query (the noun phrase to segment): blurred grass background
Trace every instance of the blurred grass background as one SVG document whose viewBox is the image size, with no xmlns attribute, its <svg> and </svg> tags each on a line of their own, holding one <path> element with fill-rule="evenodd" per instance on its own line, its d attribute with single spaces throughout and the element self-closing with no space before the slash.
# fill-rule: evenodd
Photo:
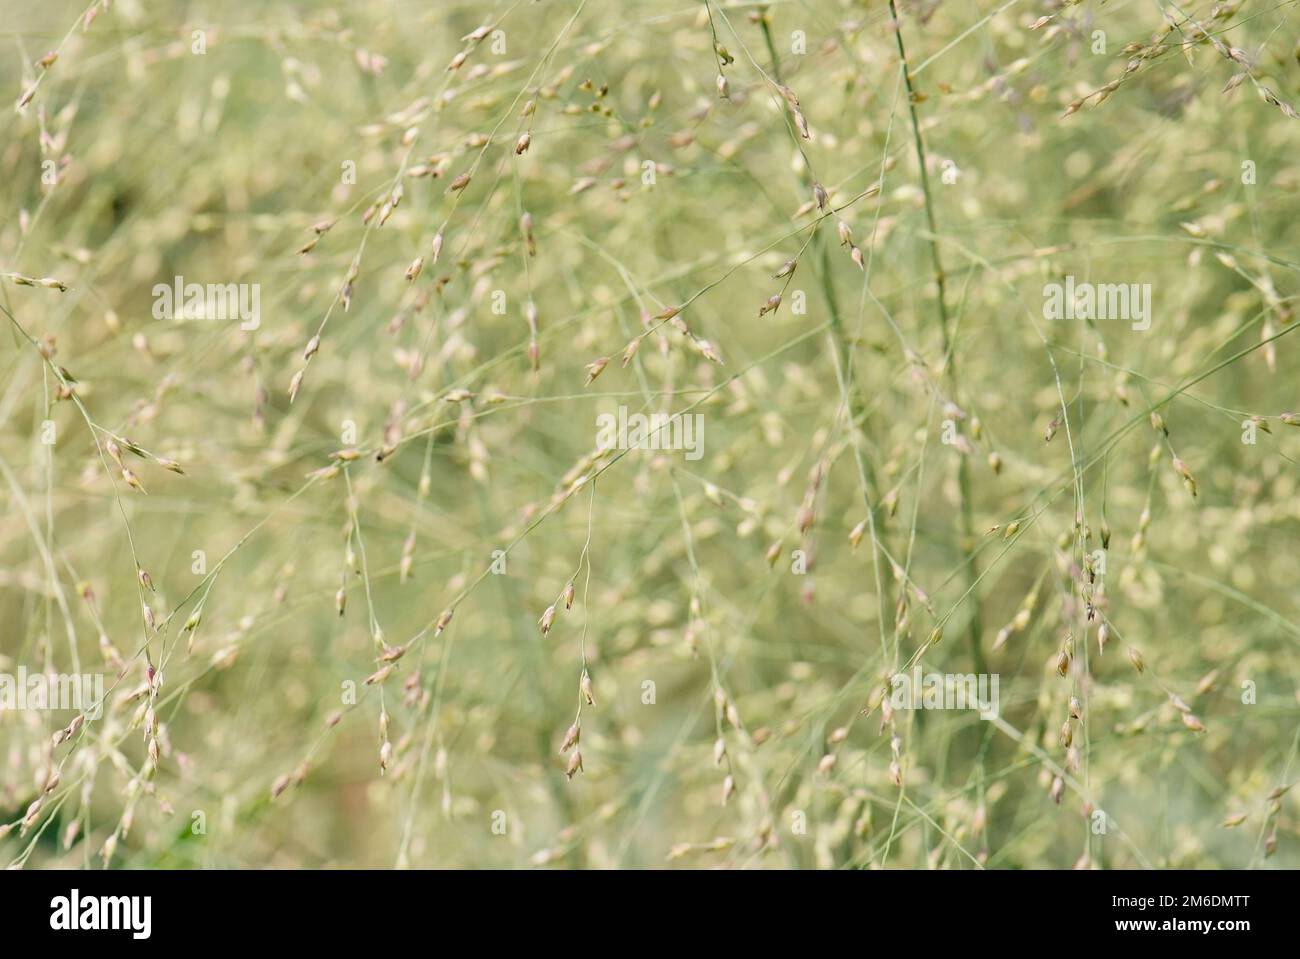
<svg viewBox="0 0 1300 959">
<path fill-rule="evenodd" d="M 914 95 L 909 99 L 888 4 L 585 2 L 302 4 L 63 3 L 3 3 L 3 88 L 29 103 L 0 120 L 0 273 L 59 279 L 67 291 L 3 283 L 0 581 L 0 667 L 108 673 L 108 714 L 53 747 L 70 714 L 0 712 L 0 859 L 29 866 L 240 866 L 1295 867 L 1297 742 L 1296 481 L 1294 313 L 1297 165 L 1295 4 L 903 4 L 898 11 Z M 881 714 L 879 692 L 891 672 L 919 662 L 929 671 L 1000 674 L 1001 724 L 958 711 Z M 704 458 L 641 452 L 593 458 L 596 414 L 620 406 L 704 415 Z M 1153 286 L 1152 327 L 1043 320 L 1043 286 L 1063 278 Z M 153 285 L 187 282 L 259 285 L 262 322 L 154 319 Z M 583 771 L 567 782 L 560 743 L 577 710 L 584 655 L 595 703 L 580 707 Z M 122 454 L 148 495 L 129 489 L 105 445 L 124 438 L 150 455 Z M 544 635 L 537 622 L 572 581 L 577 598 Z M 1104 576 L 1088 582 L 1103 527 L 1112 530 Z M 154 702 L 159 761 L 148 760 L 148 702 Z M 946 273 L 942 313 L 931 260 L 936 245 Z M 654 316 L 679 305 L 689 336 Z M 1196 479 L 1194 498 L 1170 464 L 1175 456 Z M 363 683 L 399 651 L 390 677 Z M 812 133 L 803 139 L 785 83 Z M 848 225 L 863 266 L 836 233 Z M 996 642 L 1023 607 L 1029 621 Z M 519 224 L 532 215 L 535 257 Z"/>
</svg>

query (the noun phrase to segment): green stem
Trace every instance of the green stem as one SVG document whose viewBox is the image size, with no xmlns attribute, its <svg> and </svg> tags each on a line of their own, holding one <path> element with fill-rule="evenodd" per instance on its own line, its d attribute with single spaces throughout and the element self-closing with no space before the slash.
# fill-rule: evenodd
<svg viewBox="0 0 1300 959">
<path fill-rule="evenodd" d="M 930 236 L 931 257 L 936 281 L 939 324 L 947 374 L 956 389 L 956 362 L 950 346 L 945 277 L 939 246 L 933 200 L 928 175 L 925 150 L 916 109 L 916 98 L 895 0 L 889 0 L 889 10 L 894 23 L 897 46 L 901 62 L 924 200 L 925 213 Z M 969 626 L 969 640 L 974 666 L 977 672 L 984 672 L 984 661 L 981 645 L 981 615 L 978 595 L 973 589 L 979 578 L 974 552 L 974 526 L 971 502 L 970 473 L 967 457 L 959 458 L 958 478 L 961 520 L 961 550 L 965 555 L 972 608 Z"/>
</svg>

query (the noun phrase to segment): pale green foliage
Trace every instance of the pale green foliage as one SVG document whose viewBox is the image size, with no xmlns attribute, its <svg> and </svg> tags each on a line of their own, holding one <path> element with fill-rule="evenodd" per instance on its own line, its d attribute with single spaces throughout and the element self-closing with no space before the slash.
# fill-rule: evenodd
<svg viewBox="0 0 1300 959">
<path fill-rule="evenodd" d="M 1296 796 L 1268 794 L 1297 778 L 1297 432 L 1278 417 L 1300 406 L 1295 349 L 1297 137 L 1291 2 L 1213 17 L 1212 5 L 1146 5 L 1078 3 L 1034 31 L 1041 4 L 906 4 L 900 11 L 927 181 L 886 4 L 773 3 L 764 30 L 743 6 L 648 0 L 207 5 L 117 0 L 83 32 L 78 3 L 3 1 L 2 89 L 31 103 L 0 115 L 0 273 L 66 283 L 67 291 L 0 277 L 6 348 L 0 360 L 0 667 L 108 673 L 109 710 L 54 749 L 50 738 L 74 713 L 0 712 L 0 861 L 98 867 L 113 835 L 112 866 L 569 866 L 898 867 L 1241 866 L 1298 863 Z M 969 674 L 978 658 L 1001 679 L 998 722 L 964 711 L 895 711 L 883 731 L 879 691 L 896 668 Z M 1044 319 L 1044 286 L 1069 275 L 1081 282 L 1151 284 L 1151 325 Z M 701 413 L 704 453 L 595 451 L 597 413 Z M 259 286 L 261 323 L 155 319 L 153 289 L 174 280 Z M 1085 558 L 1099 548 L 1103 521 L 1114 531 L 1094 595 L 1113 635 L 1103 654 L 1085 612 Z M 154 774 L 142 709 L 146 657 L 160 666 Z M 147 494 L 132 490 L 104 446 L 115 436 L 140 445 L 120 455 Z M 580 703 L 581 772 L 559 750 Z M 1251 64 L 1243 67 L 1194 32 L 1192 14 Z M 1064 118 L 1070 104 L 1124 75 L 1123 83 Z M 128 668 L 118 683 L 100 634 Z M 539 370 L 529 368 L 531 302 Z M 947 272 L 939 304 L 934 246 Z M 54 770 L 61 780 L 29 815 Z"/>
</svg>

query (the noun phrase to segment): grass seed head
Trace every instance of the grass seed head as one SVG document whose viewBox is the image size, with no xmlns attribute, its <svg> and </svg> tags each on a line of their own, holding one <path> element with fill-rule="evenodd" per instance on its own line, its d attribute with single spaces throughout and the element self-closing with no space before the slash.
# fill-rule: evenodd
<svg viewBox="0 0 1300 959">
<path fill-rule="evenodd" d="M 571 780 L 579 771 L 583 771 L 583 761 L 581 751 L 575 749 L 570 756 L 565 769 L 565 775 L 567 779 Z"/>
</svg>

